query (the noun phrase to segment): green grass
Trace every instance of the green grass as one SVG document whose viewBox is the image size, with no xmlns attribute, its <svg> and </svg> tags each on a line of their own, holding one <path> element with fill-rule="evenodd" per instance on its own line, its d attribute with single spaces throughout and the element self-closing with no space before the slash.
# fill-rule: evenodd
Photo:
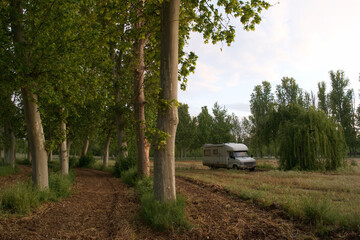
<svg viewBox="0 0 360 240">
<path fill-rule="evenodd" d="M 0 176 L 5 176 L 13 174 L 18 172 L 19 169 L 18 168 L 16 164 L 14 169 L 11 165 L 4 163 L 0 163 Z"/>
<path fill-rule="evenodd" d="M 133 167 L 129 169 L 123 172 L 122 172 L 121 176 L 121 180 L 128 185 L 134 187 L 136 185 L 137 177 L 137 168 L 135 167 Z"/>
<path fill-rule="evenodd" d="M 156 200 L 154 196 L 153 187 L 153 179 L 150 177 L 138 178 L 137 172 L 136 161 L 133 159 L 127 158 L 129 159 L 122 159 L 122 161 L 118 161 L 114 167 L 114 175 L 121 178 L 122 181 L 130 186 L 135 187 L 139 196 L 141 206 L 140 213 L 142 217 L 148 224 L 150 226 L 158 230 L 170 230 L 188 228 L 190 225 L 185 214 L 186 203 L 184 197 L 178 196 L 176 201 L 169 203 L 163 203 Z"/>
<path fill-rule="evenodd" d="M 141 196 L 141 214 L 143 218 L 149 225 L 158 230 L 167 230 L 171 229 L 172 230 L 182 228 L 189 228 L 189 223 L 185 215 L 186 202 L 184 197 L 178 196 L 176 201 L 172 203 L 161 203 L 154 198 L 154 194 L 151 192 L 147 192 Z"/>
<path fill-rule="evenodd" d="M 189 223 L 185 214 L 186 202 L 184 196 L 177 196 L 176 201 L 169 203 L 162 203 L 156 200 L 154 196 L 153 189 L 153 182 L 151 177 L 141 179 L 136 182 L 136 188 L 139 194 L 141 203 L 141 207 L 140 212 L 142 217 L 149 225 L 155 229 L 163 231 L 166 230 L 185 229 L 190 227 L 190 223 Z"/>
<path fill-rule="evenodd" d="M 352 163 L 337 171 L 329 172 L 316 172 L 284 171 L 274 170 L 253 172 L 243 171 L 237 171 L 222 169 L 215 170 L 203 169 L 195 169 L 177 168 L 177 175 L 189 177 L 211 184 L 219 184 L 240 198 L 249 201 L 257 203 L 260 207 L 267 207 L 274 204 L 283 208 L 292 217 L 302 220 L 303 222 L 312 226 L 318 235 L 325 236 L 331 231 L 344 230 L 349 230 L 360 232 L 360 167 L 356 164 Z"/>
<path fill-rule="evenodd" d="M 96 160 L 94 164 L 90 167 L 93 169 L 103 171 L 109 172 L 113 173 L 114 169 L 115 161 L 113 160 L 109 160 L 108 166 L 106 167 L 104 167 L 103 162 L 102 160 Z"/>
<path fill-rule="evenodd" d="M 38 187 L 34 186 L 31 181 L 24 182 L 16 184 L 10 187 L 3 190 L 0 195 L 0 208 L 2 213 L 19 214 L 21 215 L 29 213 L 31 210 L 39 206 L 41 203 L 49 201 L 57 201 L 63 198 L 68 196 L 71 192 L 71 187 L 74 181 L 74 174 L 72 171 L 68 176 L 64 176 L 58 173 L 54 173 L 50 174 L 49 179 L 49 190 L 40 191 Z"/>
<path fill-rule="evenodd" d="M 277 168 L 277 167 L 267 163 L 259 163 L 261 164 L 257 164 L 256 167 L 258 169 L 274 170 L 278 169 Z"/>
</svg>

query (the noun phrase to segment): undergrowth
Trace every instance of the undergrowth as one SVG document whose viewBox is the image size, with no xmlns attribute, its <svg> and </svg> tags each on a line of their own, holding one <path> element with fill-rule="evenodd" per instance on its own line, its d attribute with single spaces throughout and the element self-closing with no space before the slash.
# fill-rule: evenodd
<svg viewBox="0 0 360 240">
<path fill-rule="evenodd" d="M 116 177 L 121 177 L 123 173 L 132 168 L 136 168 L 136 159 L 129 156 L 130 157 L 123 158 L 121 157 L 117 159 L 114 168 L 113 175 Z"/>
<path fill-rule="evenodd" d="M 71 192 L 71 186 L 73 185 L 75 177 L 74 173 L 71 171 L 68 176 L 61 175 L 60 173 L 51 173 L 49 177 L 49 190 L 42 191 L 30 181 L 18 183 L 4 190 L 0 195 L 0 208 L 2 213 L 21 214 L 21 215 L 29 213 L 33 209 L 39 206 L 41 203 L 49 201 L 57 201 L 63 198 L 68 196 Z"/>
<path fill-rule="evenodd" d="M 135 188 L 139 196 L 140 200 L 141 207 L 140 212 L 141 216 L 145 221 L 149 225 L 155 229 L 163 231 L 165 230 L 186 229 L 190 227 L 190 225 L 185 214 L 186 202 L 184 196 L 177 196 L 176 201 L 169 203 L 163 203 L 156 200 L 154 195 L 153 188 L 153 179 L 150 177 L 138 178 L 137 173 L 137 168 L 133 166 L 127 170 L 120 172 L 121 178 L 123 182 Z"/>
<path fill-rule="evenodd" d="M 121 174 L 121 180 L 128 185 L 134 187 L 136 186 L 137 176 L 138 178 L 137 172 L 137 168 L 135 167 L 133 167 L 125 171 Z"/>
<path fill-rule="evenodd" d="M 10 164 L 2 163 L 0 163 L 0 176 L 6 176 L 12 174 L 17 173 L 19 170 L 16 164 L 14 169 Z"/>
<path fill-rule="evenodd" d="M 141 208 L 140 212 L 143 219 L 152 227 L 158 230 L 165 230 L 186 229 L 190 227 L 190 223 L 189 223 L 185 213 L 186 202 L 184 196 L 177 196 L 176 201 L 172 202 L 160 202 L 155 199 L 153 191 L 153 181 L 151 177 L 141 179 L 136 182 L 136 188 L 139 195 L 140 196 Z"/>
<path fill-rule="evenodd" d="M 259 163 L 261 164 L 257 164 L 256 167 L 257 168 L 265 169 L 270 170 L 275 170 L 279 168 L 277 167 L 267 163 Z"/>
<path fill-rule="evenodd" d="M 79 158 L 77 166 L 80 167 L 90 167 L 90 168 L 95 164 L 96 160 L 93 156 L 88 154 L 89 155 L 84 156 Z"/>
</svg>

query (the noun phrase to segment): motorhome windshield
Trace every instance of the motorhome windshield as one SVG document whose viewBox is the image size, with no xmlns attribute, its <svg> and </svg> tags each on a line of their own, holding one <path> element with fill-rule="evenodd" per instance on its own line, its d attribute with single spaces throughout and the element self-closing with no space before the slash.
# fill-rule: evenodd
<svg viewBox="0 0 360 240">
<path fill-rule="evenodd" d="M 242 151 L 238 151 L 234 152 L 235 157 L 248 157 L 248 155 L 249 157 L 248 152 Z"/>
</svg>

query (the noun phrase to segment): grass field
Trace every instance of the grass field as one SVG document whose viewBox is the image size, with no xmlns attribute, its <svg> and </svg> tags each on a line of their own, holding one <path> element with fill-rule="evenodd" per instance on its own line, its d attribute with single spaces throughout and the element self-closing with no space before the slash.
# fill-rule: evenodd
<svg viewBox="0 0 360 240">
<path fill-rule="evenodd" d="M 186 162 L 177 162 L 176 175 L 188 177 L 208 183 L 212 184 L 221 185 L 232 193 L 245 200 L 252 201 L 263 207 L 267 207 L 274 204 L 288 212 L 289 216 L 299 219 L 306 223 L 310 223 L 314 227 L 318 234 L 324 235 L 333 230 L 350 230 L 360 232 L 360 159 L 350 160 L 348 165 L 334 172 L 313 172 L 285 171 L 276 170 L 277 165 L 277 161 L 273 159 L 271 160 L 258 160 L 257 163 L 260 168 L 256 172 L 230 170 L 224 169 L 211 170 L 202 166 L 201 162 L 188 161 Z"/>
</svg>

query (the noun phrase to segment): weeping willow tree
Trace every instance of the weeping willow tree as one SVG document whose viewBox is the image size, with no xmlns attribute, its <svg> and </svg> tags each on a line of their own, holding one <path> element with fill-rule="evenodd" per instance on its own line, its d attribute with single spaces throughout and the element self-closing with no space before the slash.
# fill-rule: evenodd
<svg viewBox="0 0 360 240">
<path fill-rule="evenodd" d="M 288 106 L 282 115 L 290 118 L 282 122 L 279 135 L 280 145 L 280 167 L 285 170 L 295 169 L 304 170 L 336 170 L 340 165 L 347 152 L 347 148 L 342 127 L 331 119 L 324 113 L 313 108 L 305 109 L 299 106 Z"/>
</svg>

